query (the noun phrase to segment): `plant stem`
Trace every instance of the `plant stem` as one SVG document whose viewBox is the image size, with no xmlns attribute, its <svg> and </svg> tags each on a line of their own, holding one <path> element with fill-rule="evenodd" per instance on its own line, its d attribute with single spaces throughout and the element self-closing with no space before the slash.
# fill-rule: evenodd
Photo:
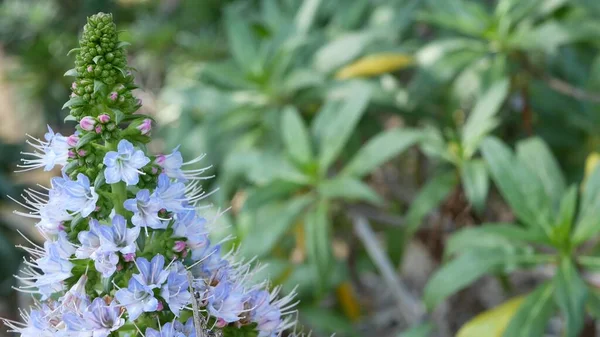
<svg viewBox="0 0 600 337">
<path fill-rule="evenodd" d="M 121 182 L 111 185 L 113 199 L 114 209 L 116 213 L 126 217 L 126 211 L 123 204 L 127 196 L 127 192 L 125 182 Z"/>
</svg>

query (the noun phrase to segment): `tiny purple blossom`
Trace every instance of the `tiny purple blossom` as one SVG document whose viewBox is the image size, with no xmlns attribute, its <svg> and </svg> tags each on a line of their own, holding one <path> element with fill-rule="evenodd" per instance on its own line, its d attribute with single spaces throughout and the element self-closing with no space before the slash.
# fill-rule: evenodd
<svg viewBox="0 0 600 337">
<path fill-rule="evenodd" d="M 243 293 L 233 285 L 223 280 L 215 287 L 210 287 L 207 307 L 210 314 L 218 319 L 221 319 L 228 323 L 238 321 L 244 310 L 245 297 Z"/>
<path fill-rule="evenodd" d="M 82 157 L 85 157 L 87 155 L 87 151 L 83 149 L 81 149 L 77 151 L 77 154 Z"/>
<path fill-rule="evenodd" d="M 89 231 L 82 231 L 78 233 L 78 239 L 81 244 L 81 246 L 76 250 L 75 254 L 78 259 L 82 259 L 89 258 L 99 249 L 101 244 L 99 237 L 99 225 L 96 219 L 89 219 Z"/>
<path fill-rule="evenodd" d="M 117 265 L 119 261 L 119 257 L 113 252 L 106 251 L 102 251 L 100 248 L 93 257 L 95 263 L 94 265 L 97 271 L 99 271 L 102 275 L 102 277 L 107 278 L 113 275 L 117 268 Z"/>
<path fill-rule="evenodd" d="M 182 263 L 178 261 L 173 264 L 167 278 L 166 284 L 163 285 L 161 289 L 161 297 L 165 299 L 171 311 L 177 316 L 178 316 L 183 307 L 189 305 L 191 299 L 191 295 L 188 290 L 189 285 L 186 270 Z"/>
<path fill-rule="evenodd" d="M 97 125 L 95 128 L 95 133 L 98 134 L 102 133 L 102 129 L 101 125 Z"/>
<path fill-rule="evenodd" d="M 110 100 L 114 102 L 118 97 L 118 93 L 116 92 L 111 92 L 109 96 Z"/>
<path fill-rule="evenodd" d="M 179 253 L 186 249 L 186 242 L 184 241 L 176 241 L 174 242 L 173 251 Z"/>
<path fill-rule="evenodd" d="M 150 162 L 150 158 L 149 160 L 140 149 L 136 150 L 130 142 L 126 140 L 121 140 L 118 145 L 118 151 L 111 151 L 106 154 L 103 160 L 104 165 L 106 166 L 105 173 L 105 179 L 108 184 L 113 184 L 123 180 L 128 185 L 136 185 L 139 181 L 139 177 L 140 169 Z"/>
<path fill-rule="evenodd" d="M 177 147 L 171 154 L 166 155 L 162 154 L 157 156 L 155 162 L 163 168 L 163 172 L 170 178 L 177 179 L 183 181 L 187 180 L 181 168 L 183 164 L 183 158 Z"/>
<path fill-rule="evenodd" d="M 136 249 L 136 241 L 139 235 L 140 229 L 139 227 L 127 228 L 126 221 L 124 217 L 120 215 L 115 215 L 112 220 L 112 226 L 100 226 L 98 235 L 102 246 L 102 251 L 119 252 L 123 254 L 128 254 L 135 253 Z"/>
<path fill-rule="evenodd" d="M 102 298 L 98 297 L 93 300 L 88 309 L 83 315 L 84 320 L 86 321 L 86 325 L 90 328 L 89 330 L 93 331 L 93 337 L 105 337 L 125 324 L 125 320 L 120 315 L 120 309 L 114 301 L 108 306 Z"/>
<path fill-rule="evenodd" d="M 132 218 L 132 222 L 135 226 L 144 227 L 149 227 L 155 229 L 163 229 L 167 227 L 166 223 L 162 221 L 158 214 L 162 207 L 160 200 L 155 197 L 150 195 L 150 192 L 146 189 L 138 191 L 135 199 L 129 199 L 124 202 L 124 207 L 128 210 L 134 213 Z"/>
<path fill-rule="evenodd" d="M 141 284 L 151 289 L 158 288 L 164 283 L 169 275 L 168 271 L 164 269 L 164 265 L 165 261 L 164 256 L 158 254 L 150 261 L 142 257 L 136 259 L 136 265 L 140 273 L 141 274 L 134 274 L 133 277 Z"/>
<path fill-rule="evenodd" d="M 82 217 L 87 217 L 95 210 L 99 195 L 95 192 L 94 187 L 90 187 L 90 182 L 88 177 L 81 173 L 78 173 L 76 181 L 68 180 L 64 185 L 65 190 L 69 197 L 66 207 L 67 210 L 72 211 L 76 213 L 80 213 Z"/>
<path fill-rule="evenodd" d="M 120 289 L 115 293 L 115 297 L 119 303 L 126 308 L 129 315 L 129 319 L 132 321 L 136 319 L 144 312 L 154 312 L 158 307 L 158 301 L 155 297 L 151 289 L 138 282 L 135 278 L 131 278 L 129 281 L 128 287 Z"/>
<path fill-rule="evenodd" d="M 87 131 L 91 131 L 93 130 L 95 125 L 96 125 L 96 121 L 93 117 L 89 116 L 85 116 L 80 120 L 79 124 L 82 129 Z"/>
</svg>

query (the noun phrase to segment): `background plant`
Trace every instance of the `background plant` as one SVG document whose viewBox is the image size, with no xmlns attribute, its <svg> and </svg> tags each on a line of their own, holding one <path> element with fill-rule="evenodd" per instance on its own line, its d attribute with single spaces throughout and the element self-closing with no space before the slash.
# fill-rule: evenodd
<svg viewBox="0 0 600 337">
<path fill-rule="evenodd" d="M 232 206 L 222 219 L 221 236 L 235 235 L 241 253 L 270 262 L 262 271 L 288 292 L 298 283 L 301 302 L 299 318 L 318 334 L 406 336 L 481 336 L 481 326 L 494 326 L 494 335 L 590 335 L 593 331 L 597 232 L 593 212 L 598 120 L 599 82 L 598 44 L 600 7 L 593 1 L 481 1 L 337 0 L 191 1 L 41 2 L 6 1 L 2 5 L 2 48 L 10 58 L 11 89 L 18 94 L 15 106 L 4 108 L 9 119 L 18 112 L 45 111 L 48 124 L 56 124 L 67 115 L 59 110 L 65 100 L 67 83 L 60 79 L 65 67 L 50 55 L 64 55 L 74 43 L 76 29 L 93 10 L 113 11 L 125 30 L 121 38 L 132 43 L 129 60 L 136 69 L 144 111 L 165 126 L 156 131 L 161 137 L 148 146 L 160 152 L 178 145 L 185 158 L 205 151 L 217 178 L 207 189 L 216 209 Z M 7 234 L 14 228 L 28 228 L 6 216 Z M 539 317 L 529 317 L 531 303 L 543 304 Z M 12 166 L 8 156 L 2 157 L 8 172 Z M 12 154 L 18 146 L 3 146 Z"/>
</svg>

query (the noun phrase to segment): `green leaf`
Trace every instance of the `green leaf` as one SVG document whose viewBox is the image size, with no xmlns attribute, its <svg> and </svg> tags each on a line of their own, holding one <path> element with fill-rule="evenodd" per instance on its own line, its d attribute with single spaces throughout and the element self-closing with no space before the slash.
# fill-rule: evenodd
<svg viewBox="0 0 600 337">
<path fill-rule="evenodd" d="M 322 182 L 318 187 L 319 194 L 328 199 L 342 199 L 348 201 L 363 201 L 371 203 L 375 205 L 382 205 L 384 201 L 381 197 L 366 184 L 359 180 L 351 177 L 339 177 Z"/>
<path fill-rule="evenodd" d="M 510 149 L 499 140 L 493 137 L 488 137 L 483 141 L 481 149 L 483 156 L 487 163 L 492 177 L 504 198 L 509 204 L 519 219 L 529 226 L 534 227 L 543 227 L 548 234 L 550 233 L 548 219 L 550 208 L 548 204 L 543 185 L 536 174 L 530 171 L 528 167 L 517 159 Z"/>
<path fill-rule="evenodd" d="M 93 62 L 97 64 L 98 62 L 102 57 L 102 55 L 98 55 L 93 58 Z"/>
<path fill-rule="evenodd" d="M 553 315 L 555 306 L 552 300 L 554 289 L 553 284 L 549 283 L 545 283 L 537 288 L 536 290 L 527 296 L 525 300 L 520 306 L 517 312 L 513 317 L 503 335 L 504 337 L 527 336 L 543 336 L 549 319 Z"/>
<path fill-rule="evenodd" d="M 457 178 L 455 172 L 451 171 L 450 172 L 442 173 L 437 175 L 428 181 L 420 190 L 411 205 L 405 217 L 405 227 L 408 234 L 407 239 L 415 232 L 421 224 L 424 217 L 441 203 L 447 197 L 457 184 Z"/>
<path fill-rule="evenodd" d="M 572 238 L 572 243 L 576 246 L 584 242 L 592 237 L 600 231 L 600 165 L 598 165 L 592 172 L 590 176 L 586 180 L 582 188 L 583 189 L 576 226 Z"/>
<path fill-rule="evenodd" d="M 518 296 L 507 301 L 491 309 L 479 314 L 475 317 L 463 325 L 457 333 L 455 337 L 480 337 L 484 336 L 489 337 L 501 337 L 509 323 L 524 300 L 524 296 Z"/>
<path fill-rule="evenodd" d="M 418 130 L 403 128 L 405 129 L 394 129 L 382 132 L 367 142 L 355 155 L 349 163 L 343 170 L 341 174 L 362 177 L 401 153 L 421 139 L 422 133 Z"/>
<path fill-rule="evenodd" d="M 323 113 L 333 114 L 322 118 L 330 121 L 319 138 L 319 168 L 322 173 L 326 172 L 329 167 L 340 153 L 354 130 L 366 109 L 371 94 L 371 90 L 369 86 L 359 82 L 355 82 L 346 89 L 343 102 L 337 111 L 331 110 L 320 111 Z"/>
<path fill-rule="evenodd" d="M 517 155 L 521 162 L 528 166 L 530 170 L 538 176 L 543 185 L 545 193 L 550 202 L 551 207 L 556 207 L 559 201 L 566 189 L 566 182 L 558 164 L 547 145 L 540 138 L 534 137 L 517 143 Z"/>
<path fill-rule="evenodd" d="M 600 319 L 600 294 L 598 294 L 597 290 L 596 290 L 592 288 L 588 289 L 588 294 L 586 306 L 591 316 L 597 320 Z"/>
<path fill-rule="evenodd" d="M 433 324 L 429 323 L 422 323 L 424 324 L 419 324 L 401 333 L 400 333 L 399 337 L 430 337 L 433 332 L 434 328 Z"/>
<path fill-rule="evenodd" d="M 249 26 L 247 18 L 243 17 L 237 8 L 231 7 L 225 12 L 225 26 L 229 45 L 231 53 L 237 64 L 247 72 L 253 72 L 255 64 L 258 60 L 258 43 Z"/>
<path fill-rule="evenodd" d="M 75 121 L 77 121 L 76 117 L 70 114 L 66 116 L 64 120 L 65 123 L 71 121 L 77 122 Z"/>
<path fill-rule="evenodd" d="M 570 259 L 565 257 L 561 261 L 556 275 L 554 279 L 555 289 L 555 300 L 565 318 L 566 327 L 564 337 L 577 337 L 583 327 L 585 315 L 585 306 L 587 295 L 587 287 L 585 283 L 581 278 L 575 266 Z"/>
<path fill-rule="evenodd" d="M 70 50 L 69 50 L 67 54 L 65 55 L 69 56 L 71 53 L 79 51 L 81 48 L 74 48 Z"/>
<path fill-rule="evenodd" d="M 563 196 L 559 208 L 553 233 L 553 237 L 557 242 L 562 243 L 568 246 L 575 214 L 577 203 L 577 186 L 571 186 Z"/>
<path fill-rule="evenodd" d="M 76 77 L 78 76 L 78 73 L 76 69 L 75 68 L 71 68 L 73 69 L 70 69 L 66 72 L 65 72 L 63 76 Z"/>
<path fill-rule="evenodd" d="M 280 240 L 283 235 L 288 231 L 290 227 L 309 205 L 313 200 L 311 195 L 303 195 L 292 199 L 284 203 L 269 204 L 257 211 L 256 220 L 252 225 L 248 235 L 243 240 L 241 247 L 244 256 L 255 256 L 260 257 L 270 252 Z"/>
<path fill-rule="evenodd" d="M 286 198 L 293 193 L 299 190 L 303 186 L 296 183 L 287 181 L 277 180 L 273 180 L 265 185 L 256 187 L 248 192 L 248 196 L 243 206 L 244 210 L 248 210 L 251 211 L 259 208 L 264 205 L 274 201 L 278 199 L 282 199 Z"/>
<path fill-rule="evenodd" d="M 432 310 L 449 296 L 463 289 L 484 275 L 488 273 L 496 271 L 502 266 L 515 260 L 515 254 L 508 254 L 505 250 L 492 249 L 487 250 L 467 251 L 444 265 L 433 275 L 427 284 L 424 291 L 424 301 L 427 307 Z"/>
<path fill-rule="evenodd" d="M 293 159 L 300 163 L 307 164 L 313 159 L 313 154 L 311 146 L 311 141 L 304 123 L 300 115 L 295 107 L 288 107 L 284 109 L 283 113 L 281 129 L 284 143 L 288 152 Z"/>
<path fill-rule="evenodd" d="M 321 291 L 325 286 L 329 277 L 332 262 L 331 239 L 331 233 L 330 224 L 328 220 L 328 210 L 329 208 L 327 200 L 320 200 L 315 208 L 306 215 L 304 224 L 305 230 L 305 241 L 307 254 L 310 262 L 315 267 L 320 278 L 320 287 Z"/>
<path fill-rule="evenodd" d="M 359 56 L 366 46 L 370 39 L 370 36 L 364 33 L 346 33 L 321 47 L 320 49 L 316 51 L 314 58 L 314 64 L 316 69 L 322 72 L 327 73 L 331 72 Z"/>
<path fill-rule="evenodd" d="M 94 182 L 94 189 L 97 190 L 103 185 L 104 185 L 105 181 L 104 171 L 102 169 L 98 174 Z"/>
<path fill-rule="evenodd" d="M 515 251 L 520 247 L 526 247 L 532 243 L 545 243 L 545 236 L 520 227 L 514 224 L 506 223 L 487 223 L 474 227 L 466 228 L 456 232 L 447 240 L 444 252 L 445 256 L 449 256 L 470 250 L 476 250 L 497 248 L 509 251 Z"/>
<path fill-rule="evenodd" d="M 84 105 L 86 102 L 81 97 L 77 96 L 70 98 L 62 107 L 61 109 Z"/>
<path fill-rule="evenodd" d="M 117 125 L 121 123 L 123 120 L 125 116 L 124 112 L 120 110 L 116 109 L 111 109 L 115 117 L 115 122 Z"/>
<path fill-rule="evenodd" d="M 116 48 L 121 48 L 126 47 L 131 45 L 131 43 L 125 41 L 121 41 L 117 44 Z"/>
<path fill-rule="evenodd" d="M 482 139 L 498 125 L 499 121 L 495 116 L 506 98 L 509 90 L 509 81 L 505 79 L 492 85 L 478 100 L 467 120 L 462 131 L 462 136 L 463 158 L 467 159 L 472 157 L 478 148 Z"/>
<path fill-rule="evenodd" d="M 106 86 L 103 82 L 98 80 L 94 80 L 94 93 L 97 93 L 103 91 L 106 87 Z"/>
<path fill-rule="evenodd" d="M 489 179 L 486 166 L 482 160 L 477 159 L 475 160 L 466 160 L 461 167 L 461 174 L 462 182 L 467 198 L 471 203 L 477 212 L 481 214 L 485 208 L 487 195 L 489 187 Z"/>
<path fill-rule="evenodd" d="M 80 138 L 79 139 L 76 145 L 76 150 L 78 150 L 82 147 L 98 137 L 99 137 L 99 135 L 95 133 L 91 132 L 87 133 L 82 137 Z"/>
<path fill-rule="evenodd" d="M 311 28 L 316 16 L 318 8 L 322 0 L 304 0 L 301 5 L 297 12 L 295 19 L 295 23 L 298 34 L 306 34 Z"/>
</svg>

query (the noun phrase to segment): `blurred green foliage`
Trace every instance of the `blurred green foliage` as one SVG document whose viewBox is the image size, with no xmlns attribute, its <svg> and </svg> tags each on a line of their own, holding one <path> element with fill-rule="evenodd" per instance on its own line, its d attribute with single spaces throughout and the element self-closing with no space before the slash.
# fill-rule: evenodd
<svg viewBox="0 0 600 337">
<path fill-rule="evenodd" d="M 361 283 L 354 275 L 378 270 L 352 230 L 356 213 L 370 218 L 375 229 L 385 235 L 385 258 L 400 266 L 404 249 L 416 234 L 448 230 L 427 224 L 428 215 L 435 212 L 453 224 L 451 238 L 443 242 L 442 267 L 433 275 L 423 293 L 423 302 L 429 310 L 487 273 L 504 278 L 514 270 L 540 265 L 553 266 L 556 274 L 525 298 L 502 335 L 509 337 L 528 330 L 527 336 L 540 336 L 557 309 L 564 318 L 564 336 L 579 336 L 587 309 L 591 317 L 598 317 L 598 293 L 584 281 L 584 273 L 600 267 L 597 250 L 600 169 L 591 169 L 584 180 L 584 159 L 599 150 L 600 112 L 600 6 L 593 0 L 509 0 L 487 1 L 449 0 L 270 0 L 254 1 L 182 0 L 160 1 L 5 1 L 0 5 L 0 33 L 3 49 L 17 60 L 17 67 L 8 75 L 23 101 L 39 102 L 50 125 L 62 120 L 61 106 L 68 94 L 69 83 L 62 75 L 72 61 L 64 56 L 77 39 L 76 32 L 87 15 L 98 11 L 113 12 L 123 31 L 122 39 L 132 42 L 129 52 L 141 86 L 151 99 L 145 107 L 159 120 L 165 149 L 179 145 L 189 157 L 205 151 L 217 178 L 207 189 L 219 188 L 211 200 L 220 207 L 233 206 L 221 219 L 231 226 L 221 229 L 222 235 L 233 234 L 243 254 L 270 263 L 263 271 L 289 291 L 297 284 L 301 299 L 300 316 L 319 334 L 362 336 L 358 321 L 368 322 L 371 312 L 359 309 L 361 300 L 348 284 Z M 515 221 L 503 224 L 490 199 L 504 199 Z M 2 165 L 10 167 L 15 154 L 11 146 L 2 145 Z M 7 176 L 0 175 L 1 195 L 16 193 Z M 432 332 L 427 323 L 405 333 L 424 337 Z"/>
</svg>

